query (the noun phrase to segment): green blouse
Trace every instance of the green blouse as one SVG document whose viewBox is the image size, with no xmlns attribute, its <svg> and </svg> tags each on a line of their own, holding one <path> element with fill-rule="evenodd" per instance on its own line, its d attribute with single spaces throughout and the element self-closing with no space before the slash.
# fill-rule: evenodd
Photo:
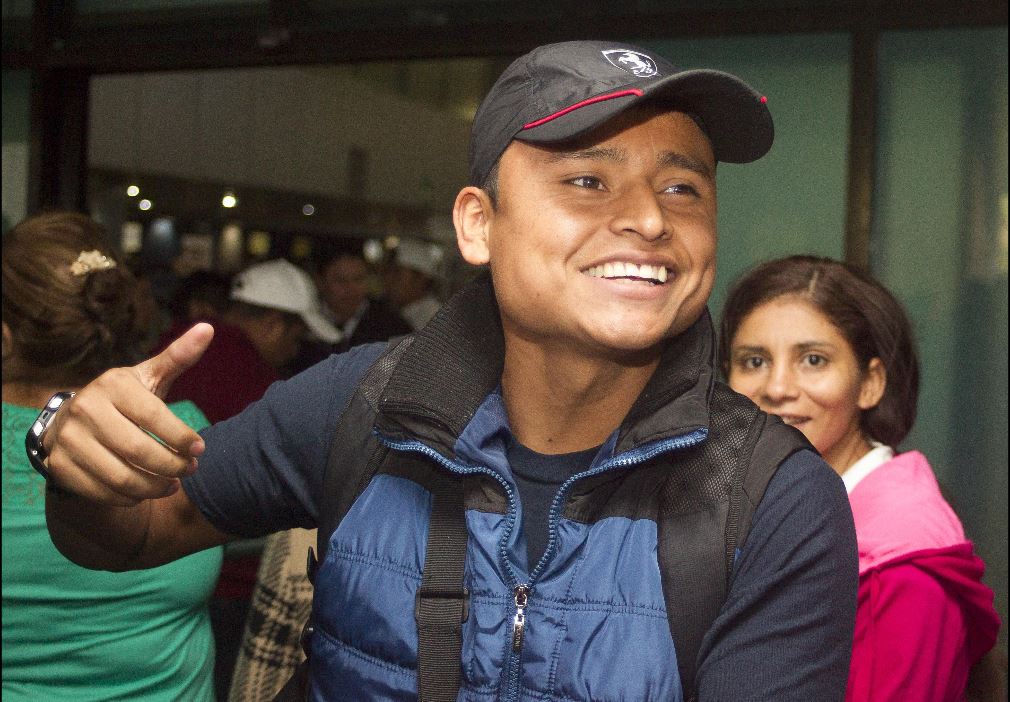
<svg viewBox="0 0 1010 702">
<path fill-rule="evenodd" d="M 222 548 L 209 549 L 157 568 L 121 573 L 86 570 L 65 559 L 50 542 L 44 516 L 44 481 L 27 462 L 23 437 L 40 410 L 3 403 L 2 665 L 3 669 L 2 697 L 5 702 L 132 700 L 176 702 L 213 700 L 214 644 L 206 606 L 216 582 L 222 560 Z M 190 401 L 171 405 L 172 410 L 190 426 L 198 430 L 208 424 L 203 414 Z"/>
</svg>

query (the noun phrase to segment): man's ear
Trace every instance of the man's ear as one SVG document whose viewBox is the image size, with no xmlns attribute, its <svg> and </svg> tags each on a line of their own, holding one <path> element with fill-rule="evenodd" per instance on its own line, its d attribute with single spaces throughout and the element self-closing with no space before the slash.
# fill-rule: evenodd
<svg viewBox="0 0 1010 702">
<path fill-rule="evenodd" d="M 880 358 L 871 359 L 863 376 L 858 402 L 860 410 L 869 410 L 877 406 L 882 398 L 887 384 L 886 370 Z"/>
<path fill-rule="evenodd" d="M 453 210 L 453 220 L 456 232 L 458 246 L 464 261 L 474 265 L 483 265 L 490 261 L 489 244 L 489 227 L 493 212 L 493 207 L 490 199 L 485 191 L 474 186 L 467 186 L 460 191 L 456 198 Z"/>
</svg>

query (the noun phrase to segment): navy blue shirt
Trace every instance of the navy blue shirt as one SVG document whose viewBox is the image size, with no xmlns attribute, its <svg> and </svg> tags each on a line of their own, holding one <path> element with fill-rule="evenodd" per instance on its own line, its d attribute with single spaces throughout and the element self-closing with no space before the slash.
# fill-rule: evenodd
<svg viewBox="0 0 1010 702">
<path fill-rule="evenodd" d="M 570 477 L 588 469 L 600 447 L 572 453 L 549 455 L 538 453 L 513 440 L 508 445 L 507 456 L 518 491 L 521 507 L 523 531 L 527 543 L 528 571 L 532 570 L 546 549 L 549 537 L 549 511 L 553 501 L 563 483 Z"/>
<path fill-rule="evenodd" d="M 736 562 L 726 603 L 701 644 L 697 681 L 699 699 L 738 699 L 743 689 L 751 700 L 842 700 L 849 662 L 857 576 L 855 533 L 846 493 L 839 477 L 813 451 L 800 451 L 784 461 L 770 482 L 752 520 L 750 535 Z M 195 474 L 182 481 L 189 498 L 216 528 L 234 535 L 252 537 L 294 527 L 314 528 L 331 436 L 340 414 L 367 368 L 386 346 L 373 343 L 330 358 L 289 380 L 273 384 L 262 399 L 237 416 L 202 431 L 208 447 Z M 534 511 L 543 513 L 543 497 L 530 497 L 525 490 L 520 498 Z M 519 467 L 519 479 L 532 479 L 528 462 Z M 543 543 L 531 543 L 527 533 L 529 552 L 542 552 Z M 540 492 L 552 499 L 557 487 L 549 484 Z M 825 687 L 823 680 L 842 681 L 841 689 Z M 565 473 L 580 467 L 559 467 L 554 482 Z"/>
</svg>

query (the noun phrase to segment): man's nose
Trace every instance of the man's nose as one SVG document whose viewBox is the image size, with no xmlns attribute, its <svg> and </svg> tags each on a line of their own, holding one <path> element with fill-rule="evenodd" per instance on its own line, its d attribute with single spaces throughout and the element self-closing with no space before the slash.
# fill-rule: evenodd
<svg viewBox="0 0 1010 702">
<path fill-rule="evenodd" d="M 622 193 L 617 202 L 618 210 L 612 224 L 615 233 L 634 234 L 650 242 L 664 238 L 669 234 L 659 198 L 652 188 L 644 184 L 629 187 Z"/>
</svg>

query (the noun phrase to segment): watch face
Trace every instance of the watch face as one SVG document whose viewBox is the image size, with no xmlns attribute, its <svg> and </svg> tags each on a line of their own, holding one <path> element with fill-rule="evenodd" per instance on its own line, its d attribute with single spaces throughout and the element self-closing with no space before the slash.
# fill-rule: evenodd
<svg viewBox="0 0 1010 702">
<path fill-rule="evenodd" d="M 42 475 L 48 482 L 49 476 L 43 463 L 47 455 L 41 442 L 41 437 L 50 423 L 66 400 L 74 396 L 74 392 L 58 392 L 51 397 L 30 428 L 26 435 L 26 449 L 29 460 L 34 469 Z"/>
</svg>

